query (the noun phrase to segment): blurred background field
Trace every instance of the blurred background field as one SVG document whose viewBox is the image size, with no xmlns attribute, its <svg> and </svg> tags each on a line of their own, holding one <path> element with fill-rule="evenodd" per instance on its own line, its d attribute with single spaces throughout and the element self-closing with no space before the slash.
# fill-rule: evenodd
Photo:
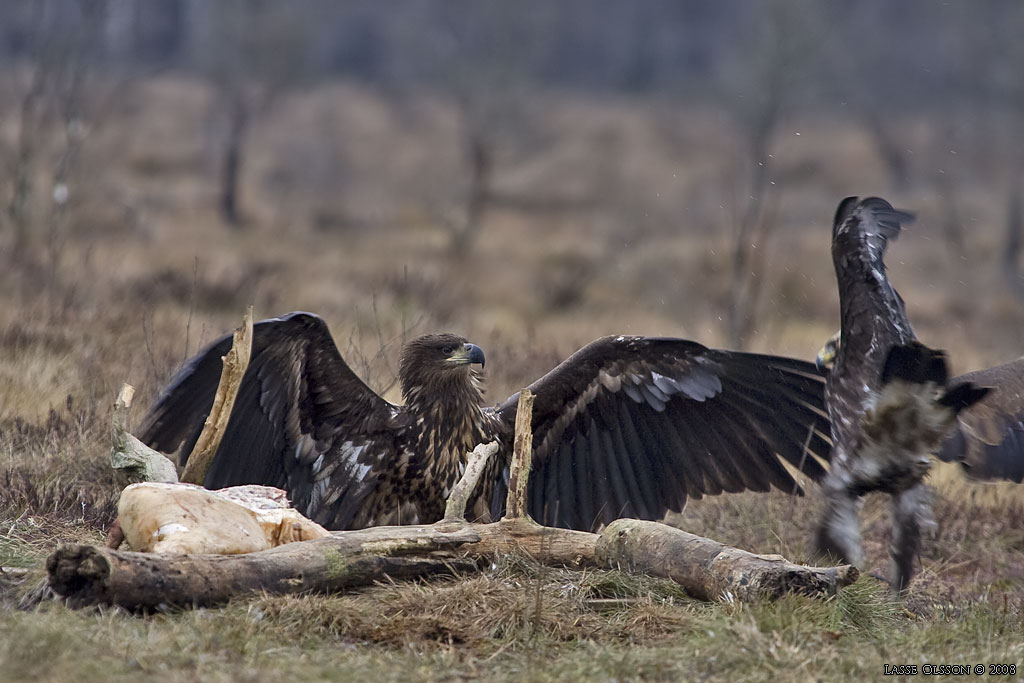
<svg viewBox="0 0 1024 683">
<path fill-rule="evenodd" d="M 136 419 L 183 360 L 235 325 L 249 303 L 259 318 L 308 309 L 326 318 L 347 361 L 388 399 L 399 401 L 394 372 L 403 339 L 439 329 L 461 333 L 486 349 L 489 395 L 498 402 L 594 337 L 616 333 L 683 336 L 711 345 L 811 358 L 838 324 L 838 303 L 829 251 L 832 211 L 843 196 L 878 194 L 919 216 L 889 250 L 888 266 L 922 342 L 949 350 L 955 372 L 964 372 L 1018 357 L 1023 316 L 1021 172 L 1024 161 L 1024 6 L 1014 0 L 819 2 L 797 0 L 690 2 L 396 0 L 389 3 L 243 0 L 6 0 L 0 10 L 0 528 L 10 525 L 0 564 L 37 562 L 61 538 L 95 537 L 110 521 L 119 483 L 106 469 L 110 405 L 122 381 L 137 386 Z M 1024 514 L 1015 499 L 968 490 L 939 501 L 937 541 L 927 544 L 916 609 L 931 622 L 992 600 L 1018 621 L 1023 599 Z M 679 520 L 692 530 L 755 550 L 803 558 L 815 501 L 773 496 L 733 496 L 694 503 Z M 871 498 L 865 513 L 871 569 L 885 572 L 884 506 Z M 786 630 L 757 620 L 754 651 Z M 872 671 L 878 648 L 863 662 L 833 657 L 850 671 Z M 816 651 L 844 650 L 822 635 Z"/>
</svg>

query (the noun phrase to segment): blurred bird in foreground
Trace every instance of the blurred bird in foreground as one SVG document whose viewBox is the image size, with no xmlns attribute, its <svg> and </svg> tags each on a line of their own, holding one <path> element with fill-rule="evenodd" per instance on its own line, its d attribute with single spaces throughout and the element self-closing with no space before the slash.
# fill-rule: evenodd
<svg viewBox="0 0 1024 683">
<path fill-rule="evenodd" d="M 930 467 L 930 459 L 962 411 L 982 400 L 990 391 L 969 381 L 950 382 L 944 354 L 917 342 L 905 311 L 904 302 L 887 280 L 883 257 L 888 241 L 897 237 L 903 223 L 913 218 L 882 199 L 849 197 L 840 203 L 833 222 L 832 253 L 840 295 L 841 331 L 834 365 L 826 380 L 826 399 L 834 442 L 830 470 L 823 483 L 825 510 L 816 532 L 816 546 L 819 553 L 863 567 L 863 559 L 857 514 L 863 494 L 878 490 L 892 495 L 893 525 L 891 552 L 893 564 L 890 582 L 899 592 L 908 585 L 920 544 L 922 521 L 930 516 L 928 493 L 923 481 Z"/>
</svg>

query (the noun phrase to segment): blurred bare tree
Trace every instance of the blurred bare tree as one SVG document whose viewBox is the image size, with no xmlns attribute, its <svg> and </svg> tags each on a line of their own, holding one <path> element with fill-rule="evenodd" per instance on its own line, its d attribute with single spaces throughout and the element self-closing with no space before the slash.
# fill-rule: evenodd
<svg viewBox="0 0 1024 683">
<path fill-rule="evenodd" d="M 18 132 L 9 170 L 11 188 L 5 214 L 12 233 L 10 254 L 15 262 L 24 258 L 35 242 L 44 241 L 50 280 L 56 269 L 67 217 L 67 207 L 73 192 L 72 179 L 89 124 L 87 78 L 99 51 L 108 7 L 107 0 L 37 0 L 17 3 L 27 26 L 24 69 L 14 72 L 22 87 L 17 110 Z"/>
<path fill-rule="evenodd" d="M 245 169 L 245 149 L 247 135 L 255 120 L 262 116 L 291 89 L 301 85 L 308 76 L 309 36 L 315 15 L 303 10 L 308 7 L 266 0 L 221 0 L 213 3 L 194 4 L 191 18 L 192 56 L 196 66 L 214 85 L 216 95 L 214 100 L 215 116 L 221 122 L 218 203 L 223 220 L 230 226 L 239 227 L 243 221 L 239 183 Z"/>
<path fill-rule="evenodd" d="M 465 172 L 459 210 L 454 217 L 442 210 L 441 220 L 448 231 L 451 251 L 457 257 L 465 256 L 477 239 L 495 199 L 494 182 L 497 165 L 531 137 L 530 124 L 526 103 L 536 74 L 541 71 L 557 38 L 558 9 L 548 2 L 513 3 L 497 2 L 480 3 L 469 0 L 445 0 L 413 6 L 394 27 L 393 40 L 406 44 L 417 44 L 427 59 L 400 77 L 396 85 L 407 88 L 419 79 L 432 83 L 448 94 L 458 113 L 458 136 Z"/>
<path fill-rule="evenodd" d="M 730 87 L 721 100 L 733 116 L 738 137 L 738 167 L 732 179 L 735 214 L 731 239 L 731 272 L 726 320 L 727 336 L 731 347 L 744 348 L 756 326 L 758 305 L 762 286 L 761 266 L 770 236 L 776 227 L 775 213 L 780 190 L 771 179 L 776 170 L 771 148 L 779 127 L 812 55 L 806 24 L 810 11 L 809 3 L 783 0 L 774 0 L 759 5 L 758 11 L 749 17 L 748 33 L 743 39 L 744 49 L 726 78 Z"/>
</svg>

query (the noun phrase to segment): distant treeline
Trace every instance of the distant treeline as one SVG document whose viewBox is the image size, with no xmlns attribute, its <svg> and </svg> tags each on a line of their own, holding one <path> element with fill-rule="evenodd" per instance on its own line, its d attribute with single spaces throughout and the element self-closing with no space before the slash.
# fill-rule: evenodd
<svg viewBox="0 0 1024 683">
<path fill-rule="evenodd" d="M 324 0 L 6 0 L 0 4 L 0 60 L 38 59 L 40 54 L 59 50 L 87 25 L 100 27 L 96 35 L 89 36 L 89 59 L 134 68 L 212 71 L 250 67 L 275 71 L 289 80 L 307 80 L 340 75 L 388 87 L 437 86 L 472 77 L 506 87 L 509 82 L 619 92 L 656 92 L 683 98 L 743 91 L 737 84 L 773 69 L 780 58 L 809 98 L 842 105 L 844 91 L 867 88 L 892 106 L 914 106 L 926 99 L 957 97 L 1017 98 L 1023 51 L 1016 35 L 1024 24 L 1024 4 L 1016 0 L 964 0 L 941 4 L 932 0 L 829 0 L 368 0 L 329 2 Z"/>
</svg>

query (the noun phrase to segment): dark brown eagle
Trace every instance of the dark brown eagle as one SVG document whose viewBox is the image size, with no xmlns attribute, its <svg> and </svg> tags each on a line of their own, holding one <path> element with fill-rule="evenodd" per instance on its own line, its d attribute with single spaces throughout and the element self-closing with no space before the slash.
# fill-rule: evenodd
<svg viewBox="0 0 1024 683">
<path fill-rule="evenodd" d="M 535 395 L 533 418 L 534 456 L 527 501 L 530 514 L 543 524 L 588 530 L 622 516 L 659 520 L 667 510 L 681 510 L 688 497 L 777 487 L 787 492 L 800 491 L 783 460 L 818 480 L 830 447 L 821 376 L 812 363 L 780 357 L 710 349 L 683 339 L 618 336 L 599 339 L 582 348 L 529 387 Z M 328 528 L 345 529 L 393 523 L 429 523 L 442 518 L 446 497 L 463 472 L 467 453 L 478 444 L 497 440 L 499 447 L 470 503 L 469 512 L 482 520 L 503 514 L 518 393 L 492 408 L 485 405 L 480 372 L 472 366 L 485 363 L 480 348 L 453 334 L 431 334 L 410 341 L 402 351 L 399 375 L 404 405 L 393 405 L 371 390 L 344 362 L 322 318 L 299 312 L 254 324 L 252 354 L 221 444 L 204 483 L 211 489 L 253 482 L 285 488 L 297 509 Z M 231 337 L 222 337 L 192 359 L 176 376 L 145 418 L 140 437 L 156 450 L 190 453 L 210 409 Z"/>
<path fill-rule="evenodd" d="M 883 260 L 887 241 L 896 237 L 909 214 L 896 210 L 884 199 L 850 197 L 840 203 L 833 223 L 832 254 L 839 288 L 841 325 L 838 353 L 826 383 L 826 402 L 831 420 L 833 447 L 830 470 L 823 483 L 825 510 L 817 530 L 816 543 L 818 551 L 858 566 L 864 565 L 857 517 L 861 496 L 874 490 L 892 495 L 893 518 L 891 583 L 899 591 L 910 581 L 913 562 L 919 550 L 921 521 L 929 515 L 928 496 L 923 480 L 930 466 L 930 458 L 955 422 L 958 413 L 982 399 L 989 391 L 968 382 L 950 382 L 944 354 L 917 343 L 901 298 L 888 281 Z"/>
<path fill-rule="evenodd" d="M 941 460 L 960 464 L 969 478 L 981 480 L 1006 480 L 1018 483 L 1024 482 L 1024 357 L 1004 364 L 967 373 L 953 378 L 950 382 L 955 385 L 967 382 L 994 389 L 983 398 L 958 414 L 956 423 L 946 436 L 937 454 Z M 838 332 L 822 347 L 817 356 L 817 365 L 821 370 L 830 367 L 838 353 L 839 337 Z"/>
</svg>

